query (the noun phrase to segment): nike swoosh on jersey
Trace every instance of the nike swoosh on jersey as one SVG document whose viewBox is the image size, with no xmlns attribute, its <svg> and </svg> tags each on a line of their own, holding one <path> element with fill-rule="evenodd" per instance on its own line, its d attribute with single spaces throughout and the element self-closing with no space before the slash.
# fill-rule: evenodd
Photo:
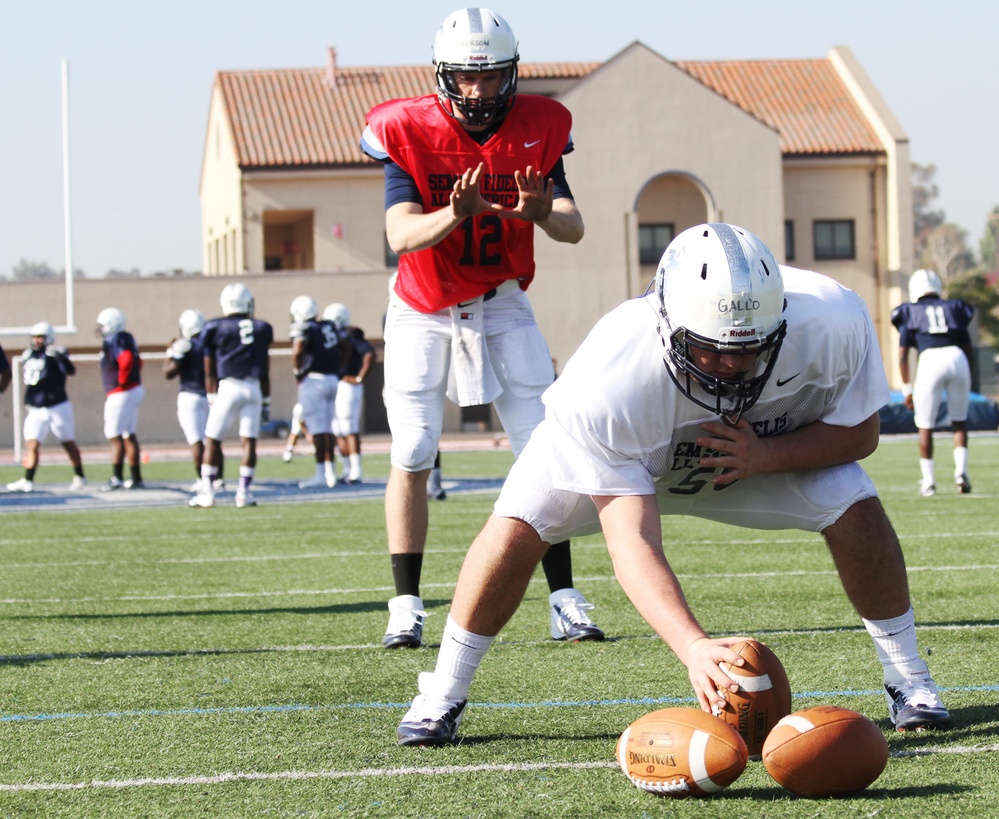
<svg viewBox="0 0 999 819">
<path fill-rule="evenodd" d="M 532 142 L 525 142 L 524 145 L 525 148 L 529 148 L 533 147 L 541 142 L 541 140 L 539 139 Z"/>
<path fill-rule="evenodd" d="M 777 387 L 781 387 L 785 385 L 801 374 L 798 373 L 786 379 L 782 380 L 779 378 L 777 379 L 776 384 Z"/>
<path fill-rule="evenodd" d="M 459 308 L 467 307 L 472 305 L 476 303 L 476 300 L 466 302 L 462 303 L 458 303 L 456 306 Z"/>
</svg>

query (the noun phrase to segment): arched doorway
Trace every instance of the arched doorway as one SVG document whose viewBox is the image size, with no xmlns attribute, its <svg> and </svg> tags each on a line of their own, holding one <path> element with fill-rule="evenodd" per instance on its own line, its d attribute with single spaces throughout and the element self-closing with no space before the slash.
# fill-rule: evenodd
<svg viewBox="0 0 999 819">
<path fill-rule="evenodd" d="M 633 229 L 632 241 L 636 251 L 635 279 L 631 284 L 632 295 L 641 294 L 654 277 L 657 264 L 666 246 L 676 234 L 689 227 L 716 219 L 716 210 L 710 193 L 700 181 L 688 174 L 679 172 L 666 172 L 649 180 L 636 197 L 632 221 Z"/>
</svg>

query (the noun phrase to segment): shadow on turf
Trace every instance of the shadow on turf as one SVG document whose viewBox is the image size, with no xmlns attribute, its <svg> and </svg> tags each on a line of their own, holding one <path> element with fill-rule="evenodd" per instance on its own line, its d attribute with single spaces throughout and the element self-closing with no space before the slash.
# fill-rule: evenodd
<svg viewBox="0 0 999 819">
<path fill-rule="evenodd" d="M 69 614 L 19 615 L 4 618 L 5 620 L 44 621 L 59 621 L 98 620 L 215 616 L 245 616 L 283 614 L 316 615 L 351 614 L 378 612 L 387 612 L 387 600 L 385 601 L 369 601 L 358 603 L 307 607 L 303 606 L 242 609 L 211 609 L 108 613 L 101 612 Z M 428 608 L 440 605 L 449 605 L 450 601 L 436 601 L 430 600 L 425 604 Z"/>
<path fill-rule="evenodd" d="M 868 788 L 857 794 L 818 798 L 799 796 L 779 786 L 750 788 L 743 791 L 739 790 L 737 785 L 731 789 L 712 796 L 710 802 L 719 799 L 751 799 L 763 802 L 790 801 L 800 801 L 819 805 L 825 802 L 841 803 L 850 800 L 895 800 L 904 798 L 923 797 L 946 795 L 959 795 L 975 791 L 974 787 L 949 783 L 938 783 L 929 785 L 897 788 L 893 789 L 883 788 Z"/>
</svg>

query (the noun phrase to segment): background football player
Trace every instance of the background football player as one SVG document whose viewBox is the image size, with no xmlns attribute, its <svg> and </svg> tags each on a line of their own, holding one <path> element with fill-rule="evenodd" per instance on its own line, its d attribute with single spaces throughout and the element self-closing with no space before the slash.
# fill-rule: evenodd
<svg viewBox="0 0 999 819">
<path fill-rule="evenodd" d="M 40 447 L 51 432 L 61 443 L 73 467 L 74 475 L 69 489 L 76 492 L 86 486 L 81 454 L 75 442 L 75 422 L 73 408 L 66 391 L 66 379 L 76 371 L 65 348 L 55 346 L 55 333 L 51 323 L 43 321 L 35 324 L 30 331 L 31 346 L 24 351 L 19 359 L 25 391 L 24 400 L 27 411 L 23 426 L 23 435 L 25 442 L 24 477 L 6 486 L 10 492 L 33 492 L 35 475 L 40 459 Z"/>
<path fill-rule="evenodd" d="M 201 470 L 201 488 L 189 502 L 192 507 L 211 508 L 215 502 L 214 483 L 218 476 L 216 465 L 221 453 L 220 445 L 231 422 L 238 418 L 238 428 L 241 444 L 241 462 L 239 470 L 239 482 L 235 498 L 236 506 L 241 508 L 257 505 L 250 488 L 253 480 L 257 458 L 256 447 L 262 420 L 269 420 L 270 391 L 269 348 L 273 340 L 273 330 L 270 324 L 253 316 L 254 301 L 249 288 L 239 282 L 223 287 L 220 297 L 223 316 L 206 322 L 202 331 L 206 390 L 210 406 L 205 432 L 206 444 Z"/>
<path fill-rule="evenodd" d="M 109 306 L 98 313 L 96 333 L 101 339 L 100 368 L 106 396 L 104 411 L 104 433 L 111 446 L 112 477 L 99 488 L 103 491 L 143 488 L 140 445 L 136 434 L 139 409 L 146 395 L 141 380 L 142 363 L 138 346 L 133 335 L 126 330 L 126 319 L 121 310 Z M 127 455 L 131 475 L 127 480 L 123 479 L 123 464 Z"/>
<path fill-rule="evenodd" d="M 961 299 L 944 300 L 942 280 L 933 270 L 919 269 L 909 279 L 909 302 L 895 308 L 890 319 L 900 333 L 899 363 L 905 406 L 913 411 L 919 439 L 921 481 L 920 492 L 921 496 L 932 496 L 936 492 L 932 434 L 945 392 L 953 431 L 954 480 L 960 494 L 971 493 L 971 484 L 968 475 L 968 448 L 967 421 L 972 380 L 971 366 L 973 352 L 969 330 L 975 308 Z M 910 378 L 910 352 L 913 348 L 918 352 L 915 382 Z"/>
</svg>

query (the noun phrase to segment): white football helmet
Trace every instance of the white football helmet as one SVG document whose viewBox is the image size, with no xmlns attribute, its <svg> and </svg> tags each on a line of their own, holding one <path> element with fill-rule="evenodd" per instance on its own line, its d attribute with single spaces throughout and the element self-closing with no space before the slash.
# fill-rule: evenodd
<svg viewBox="0 0 999 819">
<path fill-rule="evenodd" d="M 254 304 L 253 297 L 248 287 L 241 283 L 234 283 L 224 286 L 220 296 L 220 303 L 225 316 L 244 314 L 252 315 Z"/>
<path fill-rule="evenodd" d="M 784 288 L 778 263 L 761 240 L 744 229 L 729 224 L 703 224 L 681 232 L 668 246 L 660 262 L 655 281 L 667 370 L 679 389 L 697 404 L 722 416 L 733 425 L 757 401 L 774 368 L 786 331 Z M 751 371 L 727 378 L 713 375 L 696 366 L 692 348 L 713 352 L 758 355 Z"/>
<path fill-rule="evenodd" d="M 204 315 L 198 309 L 186 309 L 180 314 L 179 321 L 179 329 L 184 339 L 190 339 L 197 335 L 202 331 L 205 321 Z"/>
<path fill-rule="evenodd" d="M 318 303 L 311 297 L 306 295 L 302 295 L 295 298 L 292 302 L 290 308 L 290 314 L 293 322 L 300 324 L 316 318 L 318 314 Z"/>
<path fill-rule="evenodd" d="M 324 309 L 322 317 L 324 321 L 330 321 L 341 331 L 347 328 L 350 323 L 350 312 L 346 305 L 339 303 L 332 303 Z"/>
<path fill-rule="evenodd" d="M 53 326 L 48 321 L 42 321 L 33 325 L 29 334 L 32 341 L 32 346 L 34 346 L 34 339 L 37 337 L 43 337 L 44 339 L 42 346 L 52 346 L 55 342 L 55 332 Z"/>
<path fill-rule="evenodd" d="M 453 13 L 445 19 L 435 37 L 433 48 L 433 63 L 435 67 L 439 100 L 444 110 L 454 117 L 471 125 L 485 125 L 504 118 L 516 94 L 518 53 L 516 36 L 503 18 L 486 8 L 466 8 Z M 498 96 L 489 98 L 469 98 L 462 95 L 454 78 L 454 72 L 476 72 L 502 70 L 503 77 Z"/>
<path fill-rule="evenodd" d="M 928 269 L 917 269 L 910 277 L 908 286 L 910 302 L 915 303 L 922 297 L 932 294 L 939 296 L 943 295 L 943 285 L 941 279 L 937 273 Z"/>
<path fill-rule="evenodd" d="M 102 336 L 109 336 L 124 330 L 126 322 L 125 316 L 121 310 L 111 307 L 102 309 L 97 317 L 97 324 L 98 334 Z"/>
</svg>

